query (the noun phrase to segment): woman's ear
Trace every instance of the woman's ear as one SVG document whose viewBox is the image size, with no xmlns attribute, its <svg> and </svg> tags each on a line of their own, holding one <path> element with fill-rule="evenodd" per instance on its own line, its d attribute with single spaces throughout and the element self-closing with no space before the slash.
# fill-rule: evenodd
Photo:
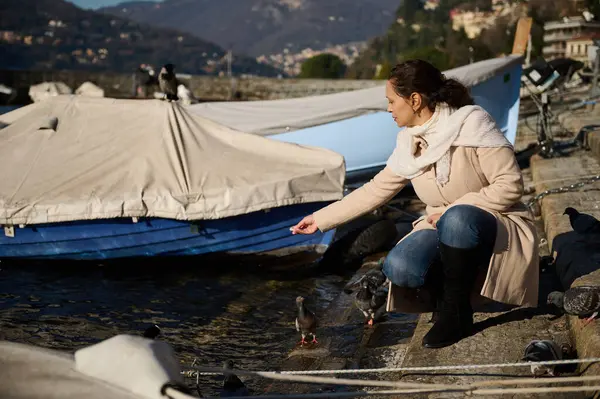
<svg viewBox="0 0 600 399">
<path fill-rule="evenodd" d="M 413 92 L 410 96 L 410 103 L 412 108 L 415 113 L 419 112 L 421 109 L 423 104 L 422 97 L 419 93 L 415 92 Z"/>
</svg>

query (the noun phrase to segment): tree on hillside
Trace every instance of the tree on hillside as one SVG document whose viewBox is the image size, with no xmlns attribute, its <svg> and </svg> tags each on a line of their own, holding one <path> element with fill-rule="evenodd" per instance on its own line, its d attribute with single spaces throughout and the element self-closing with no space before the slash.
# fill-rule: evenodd
<svg viewBox="0 0 600 399">
<path fill-rule="evenodd" d="M 489 51 L 492 56 L 497 56 L 506 55 L 511 54 L 516 30 L 516 23 L 512 22 L 507 17 L 499 17 L 493 26 L 482 31 L 479 37 L 479 41 L 488 48 Z"/>
<path fill-rule="evenodd" d="M 376 69 L 376 74 L 375 79 L 383 80 L 387 80 L 389 78 L 391 71 L 394 65 L 387 61 L 386 61 L 381 64 L 377 65 L 380 67 Z"/>
<path fill-rule="evenodd" d="M 403 61 L 414 59 L 418 59 L 426 61 L 430 63 L 439 69 L 442 70 L 450 69 L 451 67 L 449 54 L 434 47 L 422 47 L 404 52 L 402 56 Z"/>
<path fill-rule="evenodd" d="M 334 79 L 341 78 L 344 74 L 346 70 L 346 66 L 342 60 L 336 55 L 327 53 L 322 53 L 307 60 L 302 64 L 299 76 L 301 78 L 315 78 Z"/>
</svg>

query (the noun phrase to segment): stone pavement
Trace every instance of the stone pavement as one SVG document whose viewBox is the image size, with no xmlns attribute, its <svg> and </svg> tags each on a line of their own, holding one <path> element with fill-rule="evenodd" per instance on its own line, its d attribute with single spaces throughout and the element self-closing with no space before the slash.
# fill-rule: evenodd
<svg viewBox="0 0 600 399">
<path fill-rule="evenodd" d="M 600 286 L 600 241 L 582 237 L 572 231 L 568 217 L 563 214 L 565 208 L 571 206 L 582 212 L 600 218 L 600 181 L 584 186 L 575 191 L 553 194 L 541 199 L 539 209 L 544 222 L 544 226 L 554 259 L 554 268 L 564 290 L 573 286 L 589 284 Z M 576 150 L 568 152 L 567 156 L 548 159 L 533 157 L 531 161 L 532 176 L 537 193 L 577 182 L 600 175 L 600 131 L 592 131 L 588 136 L 590 151 Z M 600 324 L 596 322 L 584 327 L 577 317 L 567 316 L 567 320 L 579 358 L 600 356 Z M 576 111 L 566 112 L 559 116 L 560 124 L 575 134 L 586 125 L 600 124 L 600 107 L 595 106 Z M 600 375 L 600 365 L 596 364 L 585 369 L 585 374 Z"/>
</svg>

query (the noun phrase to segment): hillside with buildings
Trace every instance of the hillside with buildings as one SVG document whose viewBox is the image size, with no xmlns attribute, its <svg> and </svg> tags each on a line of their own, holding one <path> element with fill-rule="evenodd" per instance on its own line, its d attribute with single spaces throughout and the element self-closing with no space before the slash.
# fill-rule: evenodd
<svg viewBox="0 0 600 399">
<path fill-rule="evenodd" d="M 133 71 L 141 64 L 148 64 L 159 67 L 168 62 L 175 64 L 178 72 L 197 74 L 216 75 L 227 71 L 226 51 L 217 45 L 198 38 L 188 33 L 145 25 L 123 18 L 81 9 L 63 0 L 2 0 L 0 4 L 0 67 L 12 69 L 76 69 L 126 71 Z M 233 73 L 272 76 L 280 75 L 281 71 L 243 55 L 236 55 L 233 59 Z"/>
<path fill-rule="evenodd" d="M 403 3 L 397 10 L 396 18 L 385 35 L 373 39 L 349 69 L 347 77 L 358 78 L 386 77 L 392 65 L 405 59 L 418 57 L 427 59 L 442 69 L 448 69 L 475 61 L 511 53 L 517 21 L 521 17 L 528 16 L 532 18 L 532 57 L 543 56 L 547 59 L 566 56 L 583 57 L 583 53 L 600 25 L 596 20 L 600 13 L 600 5 L 592 0 L 527 0 L 480 0 L 472 1 L 450 0 L 425 0 Z M 567 39 L 575 39 L 574 43 L 567 43 Z"/>
</svg>

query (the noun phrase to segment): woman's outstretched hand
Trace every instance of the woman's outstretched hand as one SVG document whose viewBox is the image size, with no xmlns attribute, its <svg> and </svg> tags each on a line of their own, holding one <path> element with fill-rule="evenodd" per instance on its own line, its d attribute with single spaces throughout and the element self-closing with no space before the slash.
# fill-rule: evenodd
<svg viewBox="0 0 600 399">
<path fill-rule="evenodd" d="M 292 234 L 304 234 L 306 235 L 315 233 L 319 229 L 312 215 L 308 215 L 302 219 L 299 223 L 294 226 L 290 228 Z"/>
</svg>

